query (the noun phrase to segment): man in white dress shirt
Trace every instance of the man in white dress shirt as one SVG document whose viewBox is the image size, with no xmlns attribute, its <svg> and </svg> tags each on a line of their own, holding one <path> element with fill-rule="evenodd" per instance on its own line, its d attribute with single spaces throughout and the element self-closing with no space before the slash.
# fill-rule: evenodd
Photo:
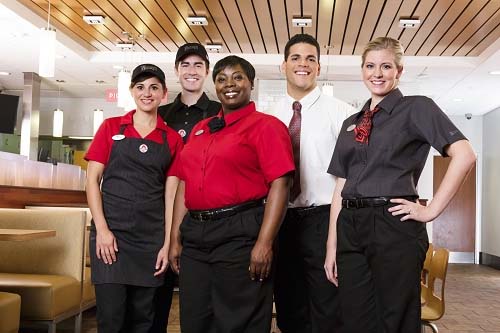
<svg viewBox="0 0 500 333">
<path fill-rule="evenodd" d="M 306 34 L 299 34 L 292 37 L 286 45 L 282 70 L 286 75 L 287 85 L 287 95 L 273 107 L 270 113 L 280 119 L 289 127 L 299 172 L 295 177 L 290 196 L 290 205 L 280 231 L 275 288 L 275 297 L 278 326 L 283 333 L 334 333 L 339 331 L 341 322 L 338 304 L 337 287 L 327 280 L 323 267 L 325 259 L 329 220 L 330 204 L 336 179 L 327 172 L 337 138 L 343 122 L 347 116 L 346 112 L 337 108 L 335 99 L 323 94 L 316 82 L 320 72 L 320 48 L 316 38 Z M 295 137 L 298 125 L 300 130 L 299 138 Z"/>
</svg>

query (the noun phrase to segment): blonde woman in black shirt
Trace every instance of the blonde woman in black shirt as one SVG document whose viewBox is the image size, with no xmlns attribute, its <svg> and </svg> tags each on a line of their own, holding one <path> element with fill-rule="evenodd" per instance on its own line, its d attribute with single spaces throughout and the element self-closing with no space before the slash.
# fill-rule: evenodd
<svg viewBox="0 0 500 333">
<path fill-rule="evenodd" d="M 346 332 L 415 333 L 420 332 L 420 274 L 428 246 L 428 240 L 425 223 L 434 220 L 445 208 L 456 192 L 475 162 L 476 158 L 469 142 L 432 100 L 423 96 L 403 96 L 397 86 L 403 71 L 403 49 L 399 41 L 388 37 L 379 37 L 368 43 L 362 55 L 362 78 L 371 95 L 361 111 L 345 120 L 334 151 L 328 172 L 337 177 L 332 203 L 325 269 L 328 279 L 339 286 L 341 305 Z M 447 172 L 433 199 L 427 207 L 418 204 L 416 186 L 431 146 L 443 155 L 452 158 Z"/>
</svg>

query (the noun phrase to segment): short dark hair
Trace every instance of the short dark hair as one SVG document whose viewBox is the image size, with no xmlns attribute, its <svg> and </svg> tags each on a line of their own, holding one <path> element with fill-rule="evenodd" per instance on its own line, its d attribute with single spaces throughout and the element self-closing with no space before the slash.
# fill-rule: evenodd
<svg viewBox="0 0 500 333">
<path fill-rule="evenodd" d="M 320 47 L 318 41 L 312 36 L 308 34 L 296 34 L 288 41 L 285 47 L 284 52 L 284 60 L 286 61 L 290 53 L 290 48 L 294 45 L 300 43 L 304 43 L 312 45 L 317 49 L 318 63 L 320 59 Z"/>
<path fill-rule="evenodd" d="M 255 75 L 255 70 L 251 63 L 245 59 L 234 55 L 230 55 L 223 58 L 218 61 L 215 65 L 213 69 L 212 76 L 214 83 L 218 73 L 219 73 L 223 70 L 228 67 L 235 67 L 239 64 L 252 84 L 254 83 Z"/>
</svg>

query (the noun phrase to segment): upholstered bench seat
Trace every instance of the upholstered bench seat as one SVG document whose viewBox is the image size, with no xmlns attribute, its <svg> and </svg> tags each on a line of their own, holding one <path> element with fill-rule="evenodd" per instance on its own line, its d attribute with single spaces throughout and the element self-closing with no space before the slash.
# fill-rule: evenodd
<svg viewBox="0 0 500 333">
<path fill-rule="evenodd" d="M 17 333 L 19 328 L 20 313 L 21 303 L 21 298 L 19 295 L 10 293 L 0 292 L 0 332 L 5 333 Z"/>
<path fill-rule="evenodd" d="M 74 278 L 67 276 L 59 275 L 37 274 L 0 273 L 0 289 L 4 291 L 15 293 L 20 295 L 22 300 L 21 307 L 21 315 L 24 321 L 33 319 L 40 320 L 50 320 L 63 313 L 73 312 L 78 314 L 81 297 L 81 283 Z"/>
<path fill-rule="evenodd" d="M 82 299 L 82 309 L 84 310 L 89 308 L 95 305 L 95 290 L 93 285 L 91 282 L 91 271 L 90 267 L 85 267 L 84 272 L 83 286 Z"/>
</svg>

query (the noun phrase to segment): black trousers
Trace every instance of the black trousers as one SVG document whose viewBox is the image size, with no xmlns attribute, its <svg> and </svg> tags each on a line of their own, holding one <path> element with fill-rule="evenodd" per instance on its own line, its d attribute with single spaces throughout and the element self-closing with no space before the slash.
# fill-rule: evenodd
<svg viewBox="0 0 500 333">
<path fill-rule="evenodd" d="M 154 317 L 153 324 L 149 332 L 152 333 L 166 333 L 167 329 L 169 314 L 172 302 L 173 292 L 175 284 L 176 279 L 176 275 L 169 267 L 166 272 L 163 285 L 157 288 L 155 293 L 154 300 Z"/>
<path fill-rule="evenodd" d="M 227 333 L 231 332 L 246 333 L 262 333 L 270 331 L 272 310 L 272 276 L 262 282 L 250 280 L 249 272 L 250 254 L 258 235 L 263 216 L 264 207 L 258 207 L 225 219 L 201 222 L 186 216 L 180 228 L 183 245 L 180 264 L 179 286 L 180 292 L 180 313 L 181 329 L 183 333 Z"/>
<path fill-rule="evenodd" d="M 340 297 L 346 333 L 420 333 L 421 302 L 420 297 L 420 276 L 428 245 L 428 239 L 425 224 L 414 221 L 401 222 L 399 216 L 393 216 L 387 210 L 391 206 L 371 207 L 357 209 L 342 209 L 337 222 L 337 257 Z"/>
<path fill-rule="evenodd" d="M 152 287 L 144 287 L 120 284 L 95 284 L 98 333 L 123 333 L 127 332 L 134 333 L 147 333 L 151 327 L 153 320 L 153 300 L 156 288 Z"/>
<path fill-rule="evenodd" d="M 279 243 L 274 295 L 276 305 L 278 326 L 283 333 L 338 333 L 341 326 L 341 318 L 339 310 L 338 290 L 336 286 L 328 281 L 324 269 L 324 264 L 326 253 L 326 243 L 328 235 L 330 205 L 307 209 L 288 209 L 286 216 L 279 233 Z"/>
</svg>

